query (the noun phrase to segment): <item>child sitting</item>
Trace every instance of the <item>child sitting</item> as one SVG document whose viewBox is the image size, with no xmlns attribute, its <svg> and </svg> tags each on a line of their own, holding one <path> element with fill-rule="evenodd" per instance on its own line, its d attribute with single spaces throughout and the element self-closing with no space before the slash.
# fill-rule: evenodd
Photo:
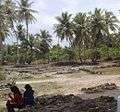
<svg viewBox="0 0 120 112">
<path fill-rule="evenodd" d="M 8 100 L 6 104 L 6 105 L 8 112 L 15 112 L 14 108 L 23 108 L 23 98 L 21 93 L 18 87 L 17 86 L 14 86 L 10 87 L 12 93 L 9 93 L 8 96 Z"/>
<path fill-rule="evenodd" d="M 27 106 L 34 106 L 35 103 L 34 98 L 34 91 L 33 91 L 31 86 L 29 84 L 25 85 L 26 92 L 25 90 L 24 94 L 24 105 Z"/>
</svg>

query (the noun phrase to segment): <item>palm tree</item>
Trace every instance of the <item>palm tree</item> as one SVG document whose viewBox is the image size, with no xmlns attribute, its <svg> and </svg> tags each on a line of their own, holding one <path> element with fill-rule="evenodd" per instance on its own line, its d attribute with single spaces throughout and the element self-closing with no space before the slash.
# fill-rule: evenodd
<svg viewBox="0 0 120 112">
<path fill-rule="evenodd" d="M 52 37 L 49 33 L 48 31 L 44 30 L 40 30 L 40 33 L 36 34 L 36 40 L 35 44 L 37 44 L 36 48 L 37 46 L 43 54 L 45 54 L 49 52 L 49 48 L 51 47 L 51 41 L 52 41 L 51 37 Z M 49 60 L 49 56 L 48 54 L 48 58 Z"/>
<path fill-rule="evenodd" d="M 113 42 L 112 41 L 114 37 L 112 33 L 111 35 L 111 32 L 116 33 L 114 32 L 118 31 L 119 27 L 118 24 L 119 22 L 115 15 L 111 12 L 105 11 L 105 18 L 106 30 L 107 36 L 105 37 L 108 37 L 104 39 L 105 41 L 104 42 L 107 46 L 107 51 L 108 57 L 106 58 L 110 59 L 109 51 L 109 47 L 112 47 L 113 46 Z"/>
<path fill-rule="evenodd" d="M 50 38 L 52 37 L 49 33 L 48 31 L 44 30 L 40 30 L 40 33 L 36 34 L 36 44 L 38 40 L 38 45 L 39 43 L 38 47 L 39 45 L 39 49 L 44 49 L 42 50 L 41 51 L 47 52 L 49 49 L 50 48 L 52 39 Z"/>
<path fill-rule="evenodd" d="M 14 4 L 13 0 L 5 0 L 4 3 L 4 9 L 8 20 L 10 24 L 10 27 L 13 31 L 15 34 L 15 28 L 14 23 L 17 22 L 17 14 L 16 7 L 17 9 L 15 2 Z"/>
<path fill-rule="evenodd" d="M 29 2 L 29 0 L 20 0 L 20 2 L 18 2 L 19 7 L 18 8 L 18 12 L 19 22 L 24 22 L 25 21 L 27 31 L 26 38 L 29 39 L 29 23 L 33 22 L 35 20 L 35 16 L 34 18 L 33 13 L 36 13 L 36 11 L 32 9 L 31 9 L 33 2 Z"/>
<path fill-rule="evenodd" d="M 97 53 L 97 47 L 102 41 L 103 35 L 107 34 L 106 33 L 106 29 L 105 18 L 104 11 L 100 9 L 97 9 L 96 7 L 94 14 L 91 14 L 90 17 L 91 24 L 90 22 L 90 27 L 91 31 L 90 29 L 91 35 L 91 41 L 92 55 L 92 62 L 95 63 L 96 63 L 98 51 Z"/>
<path fill-rule="evenodd" d="M 11 0 L 3 0 L 2 2 L 1 0 L 0 9 L 0 30 L 1 28 L 0 33 L 0 49 L 4 48 L 3 47 L 3 42 L 5 39 L 6 38 L 12 34 L 15 33 L 15 29 L 14 24 L 16 21 L 16 8 L 15 3 Z"/>
<path fill-rule="evenodd" d="M 26 45 L 25 41 L 26 43 L 25 39 L 26 41 L 25 36 L 25 32 L 24 34 L 25 30 L 23 27 L 23 25 L 19 24 L 21 25 L 17 25 L 16 37 L 17 39 L 17 63 L 15 63 L 19 65 L 20 63 L 20 52 L 19 48 L 20 50 L 19 39 L 21 42 L 21 46 L 24 45 Z M 23 45 L 23 43 L 24 43 L 24 44 Z"/>
<path fill-rule="evenodd" d="M 107 36 L 107 37 L 105 41 L 105 43 L 108 47 L 111 46 L 109 42 L 112 41 L 113 36 L 113 32 L 114 34 L 118 32 L 119 28 L 118 22 L 119 24 L 119 22 L 115 15 L 111 12 L 109 12 L 105 11 L 105 20 L 106 30 L 105 28 Z"/>
<path fill-rule="evenodd" d="M 3 1 L 4 9 L 4 14 L 6 19 L 8 23 L 7 22 L 9 29 L 8 27 L 10 34 L 14 34 L 17 39 L 17 54 L 18 58 L 17 62 L 19 62 L 19 49 L 18 46 L 19 48 L 18 41 L 19 39 L 18 38 L 17 31 L 14 29 L 18 29 L 14 26 L 17 24 L 18 21 L 17 12 L 16 8 L 17 10 L 17 7 L 14 1 L 12 0 L 5 0 Z"/>
<path fill-rule="evenodd" d="M 91 26 L 90 24 L 91 28 L 91 38 L 92 42 L 91 42 L 92 44 L 91 45 L 94 52 L 96 51 L 97 46 L 101 43 L 106 43 L 107 45 L 111 45 L 107 43 L 110 43 L 111 39 L 111 32 L 115 32 L 114 33 L 117 31 L 118 27 L 118 21 L 117 19 L 112 12 L 109 12 L 99 9 L 96 8 L 94 14 L 91 15 Z"/>
<path fill-rule="evenodd" d="M 46 41 L 46 42 L 49 46 L 50 48 L 51 40 L 52 42 L 51 36 L 48 31 L 44 30 L 40 30 L 40 33 L 36 34 L 36 36 L 38 36 L 43 40 L 41 41 Z"/>
<path fill-rule="evenodd" d="M 81 61 L 82 62 L 81 54 L 82 50 L 85 51 L 85 47 L 88 47 L 89 45 L 89 23 L 88 18 L 85 13 L 78 13 L 73 20 L 74 26 L 74 30 L 75 38 L 73 42 L 73 46 L 78 48 L 79 52 L 78 50 L 79 54 L 79 58 Z"/>
<path fill-rule="evenodd" d="M 105 19 L 106 29 L 106 33 L 108 33 L 108 36 L 112 30 L 113 33 L 114 32 L 118 30 L 119 28 L 118 24 L 119 22 L 115 15 L 111 12 L 105 11 Z"/>
<path fill-rule="evenodd" d="M 32 9 L 31 9 L 33 2 L 29 2 L 29 0 L 20 0 L 18 3 L 18 14 L 19 22 L 25 22 L 26 26 L 26 40 L 29 41 L 29 23 L 31 23 L 35 20 L 35 16 L 34 18 L 33 13 L 37 12 L 36 11 Z"/>
<path fill-rule="evenodd" d="M 71 17 L 73 15 L 69 14 L 67 13 L 69 12 L 64 12 L 66 13 L 62 13 L 61 17 L 56 17 L 56 18 L 58 22 L 58 24 L 55 24 L 55 32 L 58 34 L 56 35 L 62 39 L 60 40 L 62 40 L 66 39 L 69 43 L 70 45 L 72 43 L 73 37 L 73 31 Z"/>
<path fill-rule="evenodd" d="M 8 34 L 9 36 L 9 22 L 5 13 L 4 6 L 5 5 L 0 5 L 0 51 L 3 47 L 3 42 L 5 38 L 5 36 L 6 38 Z"/>
<path fill-rule="evenodd" d="M 102 37 L 103 32 L 105 35 L 105 29 L 106 25 L 105 27 L 104 15 L 103 10 L 99 9 L 96 8 L 94 14 L 91 15 L 91 28 L 92 42 L 92 46 L 94 49 L 97 45 L 99 41 L 97 40 L 100 40 Z"/>
</svg>

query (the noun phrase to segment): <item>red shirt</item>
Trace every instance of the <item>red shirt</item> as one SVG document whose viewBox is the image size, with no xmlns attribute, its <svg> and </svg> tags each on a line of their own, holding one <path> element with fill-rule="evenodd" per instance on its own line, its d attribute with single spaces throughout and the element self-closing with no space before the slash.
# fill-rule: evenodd
<svg viewBox="0 0 120 112">
<path fill-rule="evenodd" d="M 11 98 L 11 102 L 18 105 L 22 105 L 23 103 L 23 99 L 22 95 L 16 94 L 14 94 L 14 97 L 9 97 Z"/>
</svg>

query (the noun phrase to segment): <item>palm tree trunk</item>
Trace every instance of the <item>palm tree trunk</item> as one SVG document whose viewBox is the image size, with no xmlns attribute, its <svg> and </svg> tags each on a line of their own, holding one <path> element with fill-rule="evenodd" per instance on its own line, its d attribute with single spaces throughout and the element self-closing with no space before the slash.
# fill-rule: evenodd
<svg viewBox="0 0 120 112">
<path fill-rule="evenodd" d="M 28 18 L 26 17 L 26 30 L 28 31 L 26 32 L 26 39 L 27 39 L 27 41 L 29 41 L 29 27 L 28 27 Z M 28 52 L 26 53 L 26 59 L 28 58 Z M 28 59 L 28 60 L 30 60 Z M 26 61 L 28 61 L 26 60 Z"/>
<path fill-rule="evenodd" d="M 58 46 L 60 43 L 60 38 L 58 36 Z"/>
<path fill-rule="evenodd" d="M 20 64 L 20 60 L 19 51 L 19 47 L 18 36 L 17 39 L 17 63 L 15 63 L 19 65 Z"/>
<path fill-rule="evenodd" d="M 85 50 L 86 50 L 84 45 L 83 49 L 83 53 L 84 59 L 84 63 L 86 63 L 85 54 Z"/>
<path fill-rule="evenodd" d="M 3 46 L 3 42 L 1 37 L 0 39 L 0 50 L 2 50 Z"/>
<path fill-rule="evenodd" d="M 0 39 L 0 50 L 2 53 L 3 47 L 3 41 L 1 37 Z M 0 64 L 4 64 L 4 57 L 3 59 L 4 55 L 3 57 L 1 53 L 0 61 Z"/>
<path fill-rule="evenodd" d="M 26 31 L 27 29 L 26 37 L 27 41 L 29 38 L 29 28 L 28 23 L 28 19 L 26 17 Z"/>
<path fill-rule="evenodd" d="M 78 48 L 79 47 L 78 51 L 79 49 L 78 53 L 79 51 L 79 60 L 81 63 L 82 65 L 83 63 L 83 61 L 81 57 L 81 49 L 79 44 Z"/>
<path fill-rule="evenodd" d="M 16 65 L 17 63 L 19 66 L 20 62 L 19 64 L 20 60 L 20 57 L 19 52 L 20 54 L 19 49 L 19 40 L 16 32 L 14 27 L 13 20 L 12 22 L 12 28 L 13 32 L 15 35 L 17 39 L 17 60 Z"/>
</svg>

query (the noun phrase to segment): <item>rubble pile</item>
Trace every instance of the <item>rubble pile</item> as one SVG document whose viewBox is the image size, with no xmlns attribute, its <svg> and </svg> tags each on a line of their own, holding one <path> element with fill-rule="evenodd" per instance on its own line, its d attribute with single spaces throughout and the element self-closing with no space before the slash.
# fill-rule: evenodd
<svg viewBox="0 0 120 112">
<path fill-rule="evenodd" d="M 81 99 L 79 96 L 69 95 L 65 96 L 61 95 L 58 95 L 54 96 L 41 96 L 36 99 L 37 104 L 36 105 L 34 108 L 30 109 L 29 108 L 29 112 L 116 112 L 117 105 L 117 101 L 114 98 L 114 97 L 101 96 L 101 97 L 93 99 L 89 99 L 85 100 Z M 23 110 L 25 111 L 21 111 L 24 112 L 28 112 L 28 110 Z"/>
<path fill-rule="evenodd" d="M 116 90 L 118 88 L 115 83 L 104 83 L 106 84 L 102 84 L 98 86 L 94 87 L 86 88 L 82 88 L 81 91 L 85 93 L 91 94 L 92 93 L 105 92 L 107 90 Z"/>
</svg>

